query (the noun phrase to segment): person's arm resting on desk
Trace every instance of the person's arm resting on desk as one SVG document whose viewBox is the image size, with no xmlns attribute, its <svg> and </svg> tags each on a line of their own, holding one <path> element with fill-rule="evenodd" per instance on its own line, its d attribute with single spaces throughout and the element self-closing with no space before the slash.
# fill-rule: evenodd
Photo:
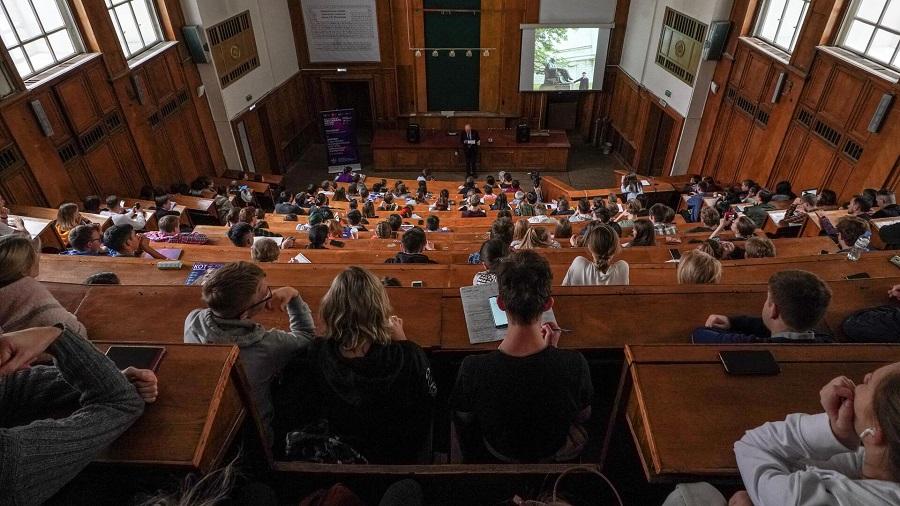
<svg viewBox="0 0 900 506">
<path fill-rule="evenodd" d="M 124 432 L 143 412 L 144 404 L 138 392 L 113 363 L 95 349 L 92 344 L 69 331 L 51 327 L 44 327 L 0 336 L 0 407 L 0 413 L 21 412 L 31 409 L 49 410 L 65 399 L 71 399 L 72 395 L 56 395 L 66 390 L 78 393 L 80 407 L 68 417 L 59 419 L 39 419 L 26 425 L 0 429 L 0 490 L 16 504 L 39 503 L 48 499 L 73 478 Z M 56 359 L 56 367 L 27 366 L 45 350 Z"/>
</svg>

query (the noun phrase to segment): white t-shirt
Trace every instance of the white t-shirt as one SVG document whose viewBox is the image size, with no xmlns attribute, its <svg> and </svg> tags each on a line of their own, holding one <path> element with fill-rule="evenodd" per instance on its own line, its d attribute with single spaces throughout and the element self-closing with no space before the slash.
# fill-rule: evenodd
<svg viewBox="0 0 900 506">
<path fill-rule="evenodd" d="M 620 260 L 610 265 L 606 273 L 601 272 L 592 261 L 584 257 L 578 256 L 573 262 L 567 272 L 562 283 L 563 286 L 606 285 L 629 285 L 629 264 L 623 260 Z"/>
</svg>

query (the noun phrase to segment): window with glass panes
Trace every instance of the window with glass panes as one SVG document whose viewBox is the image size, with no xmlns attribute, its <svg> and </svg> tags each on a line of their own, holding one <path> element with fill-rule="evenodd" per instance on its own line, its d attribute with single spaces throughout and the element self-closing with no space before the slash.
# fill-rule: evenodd
<svg viewBox="0 0 900 506">
<path fill-rule="evenodd" d="M 801 28 L 809 7 L 810 0 L 767 0 L 761 7 L 756 26 L 755 36 L 789 53 L 793 51 Z"/>
<path fill-rule="evenodd" d="M 5 45 L 16 68 L 23 79 L 27 79 L 83 52 L 83 46 L 75 24 L 65 0 L 0 0 L 0 37 Z"/>
<path fill-rule="evenodd" d="M 121 46 L 127 59 L 133 58 L 163 41 L 158 15 L 154 4 L 155 0 L 105 0 L 109 12 Z"/>
<path fill-rule="evenodd" d="M 896 70 L 900 70 L 900 0 L 857 0 L 852 4 L 845 22 L 839 44 L 843 48 L 858 54 L 866 58 L 888 66 Z"/>
</svg>

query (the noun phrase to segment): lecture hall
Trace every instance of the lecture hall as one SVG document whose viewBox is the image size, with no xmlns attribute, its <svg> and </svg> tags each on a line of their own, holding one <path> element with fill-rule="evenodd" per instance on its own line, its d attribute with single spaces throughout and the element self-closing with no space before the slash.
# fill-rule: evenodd
<svg viewBox="0 0 900 506">
<path fill-rule="evenodd" d="M 900 0 L 0 0 L 0 505 L 269 506 L 741 506 L 900 505 L 900 87 Z"/>
</svg>

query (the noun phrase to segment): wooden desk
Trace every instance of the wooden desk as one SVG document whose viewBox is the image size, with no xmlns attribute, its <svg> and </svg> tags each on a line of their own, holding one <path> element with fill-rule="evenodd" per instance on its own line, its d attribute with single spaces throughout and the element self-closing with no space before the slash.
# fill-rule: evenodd
<svg viewBox="0 0 900 506">
<path fill-rule="evenodd" d="M 845 375 L 859 382 L 866 373 L 888 363 L 900 361 L 900 345 L 808 345 L 754 345 L 732 346 L 670 345 L 628 345 L 625 352 L 632 386 L 627 403 L 627 421 L 637 445 L 648 481 L 697 480 L 738 475 L 732 446 L 746 431 L 769 421 L 783 420 L 787 414 L 798 412 L 820 413 L 819 393 L 821 387 L 836 376 Z M 732 376 L 725 373 L 717 355 L 719 351 L 733 349 L 769 349 L 780 364 L 781 372 L 778 376 Z"/>
<path fill-rule="evenodd" d="M 141 418 L 97 458 L 97 462 L 177 468 L 203 474 L 218 468 L 247 415 L 247 387 L 237 366 L 238 346 L 166 344 L 166 353 L 158 370 L 159 396 L 155 403 L 147 405 Z M 103 353 L 113 342 L 96 343 Z"/>
<path fill-rule="evenodd" d="M 444 130 L 422 130 L 421 143 L 412 144 L 406 141 L 406 130 L 377 129 L 372 140 L 375 171 L 408 170 L 419 170 L 425 166 L 435 171 L 459 170 L 466 165 L 459 136 L 448 136 Z M 481 137 L 479 170 L 483 172 L 498 169 L 558 171 L 566 171 L 569 152 L 571 146 L 564 131 L 551 131 L 549 137 L 532 136 L 529 143 L 515 143 L 515 129 L 483 130 L 479 132 Z"/>
<path fill-rule="evenodd" d="M 173 194 L 169 198 L 177 204 L 187 209 L 197 210 L 211 215 L 218 218 L 214 200 L 199 197 L 177 194 Z"/>
<path fill-rule="evenodd" d="M 41 242 L 42 247 L 48 247 L 61 250 L 64 249 L 64 245 L 52 226 L 54 221 L 50 219 L 10 214 L 9 221 L 11 222 L 17 218 L 21 218 L 23 220 L 25 227 L 32 239 L 39 238 Z"/>
<path fill-rule="evenodd" d="M 216 185 L 225 187 L 226 189 L 230 187 L 232 183 L 237 183 L 239 186 L 244 185 L 246 186 L 255 193 L 267 194 L 271 195 L 271 186 L 265 182 L 259 182 L 242 179 L 232 179 L 216 177 L 212 177 L 211 179 Z"/>
</svg>

